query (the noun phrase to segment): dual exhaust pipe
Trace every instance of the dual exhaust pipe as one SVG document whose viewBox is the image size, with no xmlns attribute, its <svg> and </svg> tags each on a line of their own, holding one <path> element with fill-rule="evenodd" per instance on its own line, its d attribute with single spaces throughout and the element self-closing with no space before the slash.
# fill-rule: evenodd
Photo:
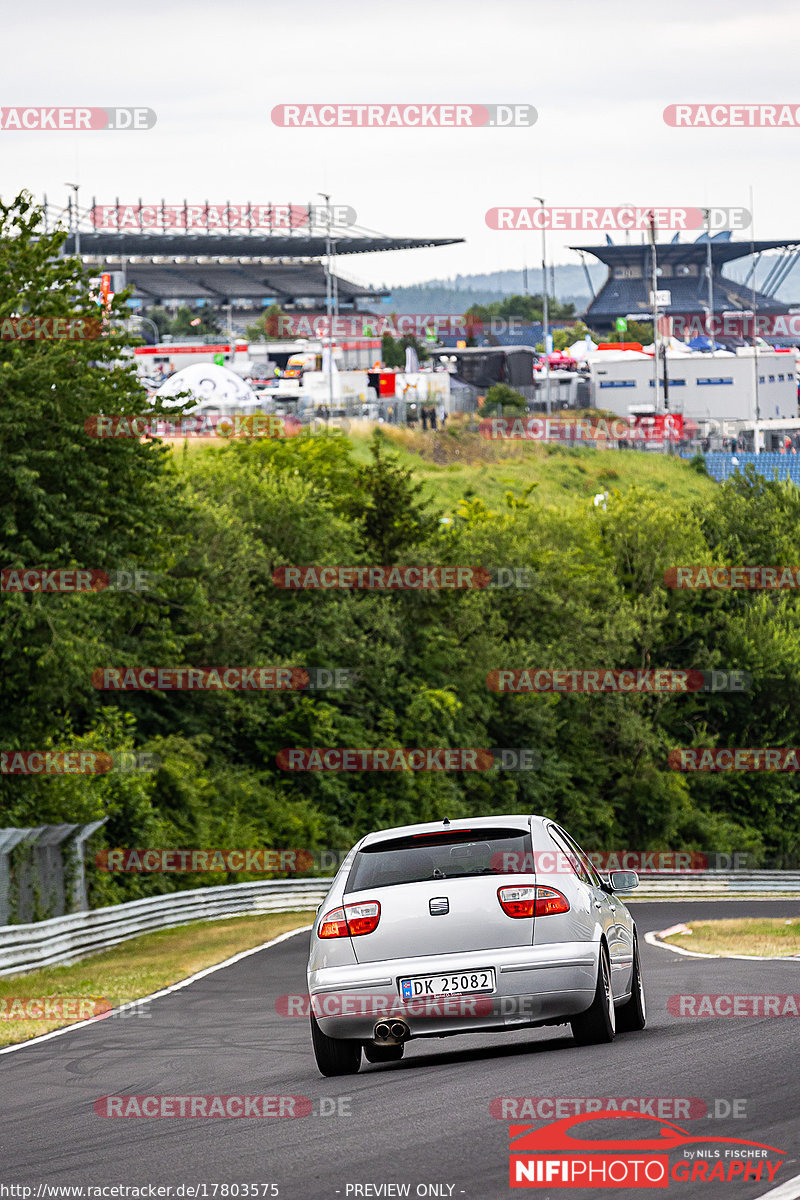
<svg viewBox="0 0 800 1200">
<path fill-rule="evenodd" d="M 399 1045 L 410 1038 L 410 1029 L 404 1021 L 398 1020 L 391 1021 L 378 1021 L 374 1028 L 373 1037 L 375 1045 Z"/>
</svg>

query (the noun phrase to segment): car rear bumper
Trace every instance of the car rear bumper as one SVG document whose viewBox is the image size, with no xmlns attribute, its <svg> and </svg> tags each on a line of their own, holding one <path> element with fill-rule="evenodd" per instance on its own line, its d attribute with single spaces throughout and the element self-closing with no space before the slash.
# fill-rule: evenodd
<svg viewBox="0 0 800 1200">
<path fill-rule="evenodd" d="M 330 1037 L 370 1040 L 377 1021 L 388 1018 L 405 1021 L 413 1038 L 479 1030 L 511 1028 L 574 1015 L 591 1006 L 597 979 L 598 943 L 571 943 L 387 960 L 382 962 L 319 969 L 308 973 L 309 995 L 321 1030 Z M 491 967 L 495 970 L 496 992 L 458 996 L 444 996 L 405 1000 L 400 997 L 399 978 L 427 975 L 471 972 Z"/>
</svg>

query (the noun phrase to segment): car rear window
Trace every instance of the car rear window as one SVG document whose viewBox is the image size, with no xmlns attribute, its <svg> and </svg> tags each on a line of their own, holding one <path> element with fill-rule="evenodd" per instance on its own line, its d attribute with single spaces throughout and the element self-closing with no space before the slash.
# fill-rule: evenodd
<svg viewBox="0 0 800 1200">
<path fill-rule="evenodd" d="M 520 863 L 531 860 L 531 841 L 529 831 L 504 827 L 471 830 L 443 831 L 432 834 L 410 835 L 371 843 L 358 851 L 345 888 L 346 893 L 400 884 L 503 873 L 525 869 Z"/>
</svg>

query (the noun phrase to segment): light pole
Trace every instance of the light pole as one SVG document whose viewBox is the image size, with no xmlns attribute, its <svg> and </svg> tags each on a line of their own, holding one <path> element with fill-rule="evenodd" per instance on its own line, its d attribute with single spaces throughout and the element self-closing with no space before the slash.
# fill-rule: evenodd
<svg viewBox="0 0 800 1200">
<path fill-rule="evenodd" d="M 333 348 L 332 325 L 332 297 L 331 274 L 331 229 L 330 194 L 316 193 L 326 201 L 326 224 L 327 228 L 326 237 L 326 310 L 329 340 L 328 355 L 328 399 L 329 397 L 327 424 L 329 424 L 333 407 Z"/>
<path fill-rule="evenodd" d="M 757 340 L 757 310 L 755 270 L 755 224 L 753 204 L 753 191 L 751 184 L 749 191 L 750 211 L 752 216 L 751 231 L 751 256 L 754 262 L 751 295 L 752 302 L 754 381 L 755 412 L 754 433 L 754 452 L 758 455 L 761 446 L 759 390 L 759 374 Z"/>
<path fill-rule="evenodd" d="M 79 184 L 66 182 L 65 185 L 73 190 L 75 194 L 74 226 L 73 230 L 74 238 L 74 251 L 76 256 L 80 256 L 80 241 L 79 218 L 78 202 Z"/>
<path fill-rule="evenodd" d="M 548 341 L 549 333 L 547 285 L 546 268 L 546 238 L 545 227 L 544 198 L 534 197 L 542 207 L 542 269 L 543 291 L 543 330 L 545 357 L 546 412 L 549 417 L 551 410 L 551 381 L 550 377 Z"/>
<path fill-rule="evenodd" d="M 658 307 L 657 286 L 658 282 L 657 267 L 656 234 L 656 222 L 655 211 L 653 211 L 650 230 L 652 251 L 652 269 L 651 282 L 653 329 L 654 373 L 654 414 L 659 412 L 659 378 L 658 355 L 658 333 L 657 329 L 658 315 Z"/>
<path fill-rule="evenodd" d="M 710 232 L 710 226 L 707 232 L 708 241 L 707 244 L 706 264 L 708 288 L 708 315 L 707 334 L 711 340 L 711 352 L 713 356 L 715 342 L 713 328 L 714 313 L 713 306 L 713 275 L 712 250 Z M 709 221 L 710 210 L 704 210 L 706 214 L 706 220 Z"/>
</svg>

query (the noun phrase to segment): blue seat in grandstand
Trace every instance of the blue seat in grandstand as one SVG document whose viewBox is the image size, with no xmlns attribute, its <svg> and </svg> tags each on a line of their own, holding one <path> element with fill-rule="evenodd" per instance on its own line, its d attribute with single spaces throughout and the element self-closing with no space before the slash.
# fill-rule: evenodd
<svg viewBox="0 0 800 1200">
<path fill-rule="evenodd" d="M 740 451 L 736 453 L 714 451 L 705 455 L 707 469 L 710 475 L 718 481 L 723 481 L 731 477 L 737 470 L 742 471 L 751 463 L 758 474 L 769 480 L 788 480 L 800 485 L 800 456 L 771 451 L 764 452 L 757 455 L 752 452 Z M 735 456 L 737 464 L 732 463 Z"/>
</svg>

